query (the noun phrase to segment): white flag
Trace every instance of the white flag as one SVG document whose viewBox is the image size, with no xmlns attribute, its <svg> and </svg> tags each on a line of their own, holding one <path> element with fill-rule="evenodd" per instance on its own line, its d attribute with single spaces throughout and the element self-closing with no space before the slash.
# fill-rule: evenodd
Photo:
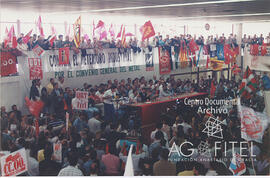
<svg viewBox="0 0 270 178">
<path fill-rule="evenodd" d="M 257 142 L 262 143 L 262 140 L 264 132 L 267 129 L 268 125 L 268 116 L 264 113 L 256 112 L 251 108 L 243 106 L 242 107 L 239 101 L 238 103 L 238 112 L 240 116 L 241 120 L 241 137 L 246 140 L 248 141 L 252 141 L 252 140 Z"/>
<path fill-rule="evenodd" d="M 133 162 L 132 157 L 132 153 L 133 145 L 130 145 L 129 153 L 128 156 L 125 168 L 124 176 L 134 176 Z"/>
</svg>

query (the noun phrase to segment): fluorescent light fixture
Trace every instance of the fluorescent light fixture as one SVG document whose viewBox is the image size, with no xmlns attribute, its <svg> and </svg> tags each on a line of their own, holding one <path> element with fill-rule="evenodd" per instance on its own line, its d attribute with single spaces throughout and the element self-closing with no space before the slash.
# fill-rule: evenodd
<svg viewBox="0 0 270 178">
<path fill-rule="evenodd" d="M 117 8 L 99 9 L 93 10 L 77 11 L 70 12 L 70 11 L 67 13 L 88 13 L 103 12 L 118 11 L 133 10 L 146 9 L 157 8 L 174 7 L 192 6 L 199 5 L 205 5 L 216 4 L 233 3 L 248 2 L 253 1 L 257 1 L 255 0 L 222 0 L 220 1 L 209 1 L 199 2 L 185 3 L 169 4 L 159 5 L 145 6 L 127 7 Z"/>
<path fill-rule="evenodd" d="M 195 19 L 210 18 L 215 18 L 230 17 L 239 17 L 254 16 L 265 16 L 270 15 L 270 13 L 255 13 L 251 14 L 237 14 L 221 15 L 206 16 L 202 16 L 188 17 L 183 17 L 175 18 L 179 20 L 180 19 Z"/>
</svg>

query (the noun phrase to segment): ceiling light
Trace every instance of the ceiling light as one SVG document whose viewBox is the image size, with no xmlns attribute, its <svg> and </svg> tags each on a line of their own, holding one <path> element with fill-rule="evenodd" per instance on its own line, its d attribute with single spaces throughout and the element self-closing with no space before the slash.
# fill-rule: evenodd
<svg viewBox="0 0 270 178">
<path fill-rule="evenodd" d="M 253 1 L 257 1 L 255 0 L 222 0 L 218 1 L 211 1 L 197 2 L 187 3 L 169 4 L 159 5 L 145 6 L 127 7 L 114 8 L 102 9 L 90 10 L 80 11 L 68 12 L 71 13 L 91 13 L 102 12 L 117 11 L 134 10 L 145 9 L 158 8 L 175 7 L 191 6 L 200 5 L 206 5 L 213 4 L 217 5 L 218 4 L 233 3 L 248 2 Z"/>
<path fill-rule="evenodd" d="M 255 13 L 253 14 L 237 14 L 223 15 L 219 15 L 207 16 L 203 16 L 187 17 L 180 17 L 176 19 L 194 19 L 209 18 L 215 18 L 230 17 L 238 17 L 253 16 L 257 16 L 270 15 L 270 13 Z"/>
</svg>

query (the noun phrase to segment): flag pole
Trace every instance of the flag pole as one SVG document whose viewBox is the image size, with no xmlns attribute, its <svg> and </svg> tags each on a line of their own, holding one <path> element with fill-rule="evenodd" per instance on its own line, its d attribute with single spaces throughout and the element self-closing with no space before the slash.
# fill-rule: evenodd
<svg viewBox="0 0 270 178">
<path fill-rule="evenodd" d="M 256 170 L 255 169 L 253 160 L 251 156 L 251 152 L 250 141 L 248 141 L 248 145 L 250 154 L 250 158 L 251 160 L 252 166 L 254 173 L 255 177 L 256 175 Z"/>
</svg>

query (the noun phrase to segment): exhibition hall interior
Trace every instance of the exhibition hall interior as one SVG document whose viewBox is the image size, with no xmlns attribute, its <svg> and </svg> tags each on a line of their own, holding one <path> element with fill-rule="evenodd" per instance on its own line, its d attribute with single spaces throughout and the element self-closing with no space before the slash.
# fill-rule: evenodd
<svg viewBox="0 0 270 178">
<path fill-rule="evenodd" d="M 270 176 L 270 0 L 119 0 L 0 0 L 0 108 L 1 133 L 0 156 L 0 176 L 196 176 Z"/>
</svg>

